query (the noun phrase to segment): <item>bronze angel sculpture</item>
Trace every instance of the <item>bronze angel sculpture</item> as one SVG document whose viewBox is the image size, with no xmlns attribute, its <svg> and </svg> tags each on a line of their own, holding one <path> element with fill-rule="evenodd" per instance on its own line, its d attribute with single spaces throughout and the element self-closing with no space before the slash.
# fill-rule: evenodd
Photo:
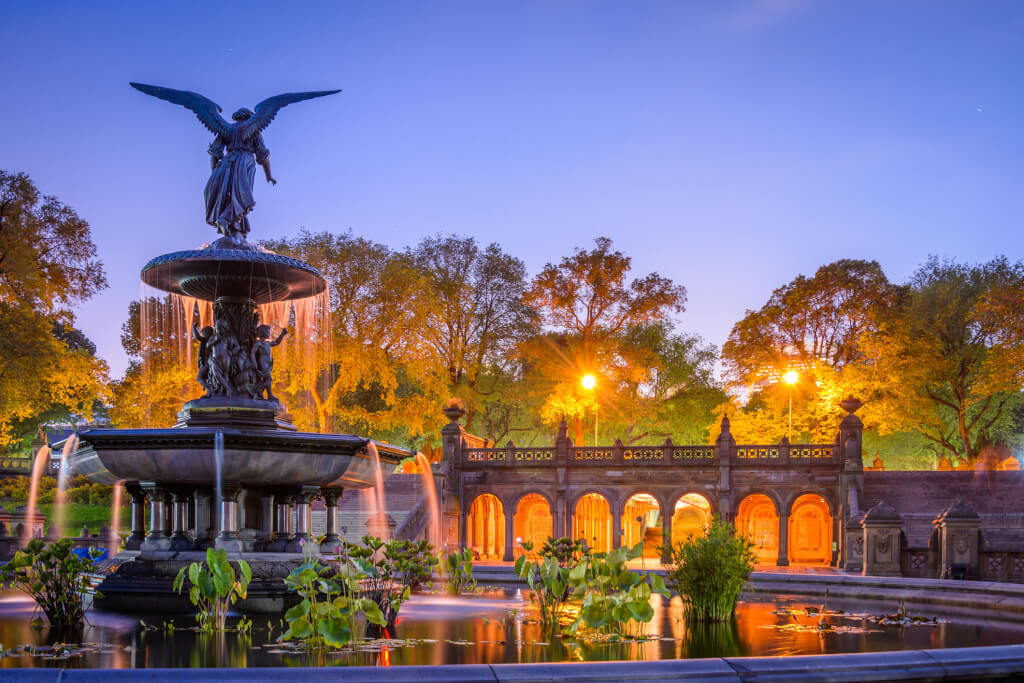
<svg viewBox="0 0 1024 683">
<path fill-rule="evenodd" d="M 288 104 L 339 93 L 340 90 L 288 93 L 270 97 L 257 104 L 254 111 L 242 107 L 231 116 L 234 123 L 227 122 L 220 114 L 222 110 L 216 103 L 198 93 L 132 82 L 131 86 L 144 93 L 185 107 L 194 112 L 202 124 L 216 136 L 209 148 L 212 172 L 205 188 L 206 222 L 217 229 L 229 246 L 245 246 L 250 227 L 247 215 L 254 208 L 253 188 L 256 164 L 263 168 L 267 182 L 276 184 L 270 169 L 269 151 L 264 143 L 261 135 L 280 110 Z"/>
</svg>

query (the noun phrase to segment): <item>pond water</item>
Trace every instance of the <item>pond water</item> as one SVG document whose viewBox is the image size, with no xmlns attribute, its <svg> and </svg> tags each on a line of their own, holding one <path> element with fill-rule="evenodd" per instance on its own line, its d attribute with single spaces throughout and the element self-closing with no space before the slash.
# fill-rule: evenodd
<svg viewBox="0 0 1024 683">
<path fill-rule="evenodd" d="M 394 641 L 365 644 L 354 651 L 319 654 L 284 650 L 274 641 L 281 632 L 278 615 L 269 620 L 275 628 L 269 632 L 267 616 L 256 616 L 251 634 L 228 633 L 208 636 L 186 629 L 194 624 L 191 615 L 174 616 L 174 632 L 161 628 L 171 617 L 164 615 L 141 616 L 154 630 L 144 630 L 138 616 L 91 611 L 81 647 L 71 647 L 82 652 L 66 659 L 53 659 L 50 653 L 9 652 L 23 645 L 46 645 L 47 630 L 30 627 L 35 604 L 20 594 L 0 593 L 0 643 L 9 650 L 0 660 L 0 668 L 41 666 L 109 668 L 449 664 L 672 659 L 706 657 L 817 654 L 1012 644 L 1024 642 L 1024 624 L 950 616 L 921 609 L 909 609 L 909 613 L 940 618 L 935 625 L 891 626 L 874 624 L 863 615 L 893 614 L 896 604 L 830 599 L 828 609 L 845 612 L 825 617 L 834 630 L 819 632 L 817 615 L 807 613 L 804 607 L 819 608 L 819 599 L 790 596 L 744 596 L 733 624 L 689 627 L 678 597 L 666 605 L 655 599 L 655 618 L 636 632 L 648 639 L 637 642 L 600 642 L 584 639 L 542 638 L 526 592 L 498 590 L 478 595 L 454 597 L 419 593 L 402 607 Z"/>
</svg>

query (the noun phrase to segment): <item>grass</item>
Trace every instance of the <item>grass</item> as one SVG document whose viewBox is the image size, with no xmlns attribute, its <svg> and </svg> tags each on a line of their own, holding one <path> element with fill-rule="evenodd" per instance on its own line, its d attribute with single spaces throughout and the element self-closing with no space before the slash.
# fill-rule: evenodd
<svg viewBox="0 0 1024 683">
<path fill-rule="evenodd" d="M 111 510 L 109 506 L 94 505 L 77 503 L 69 503 L 66 508 L 66 516 L 63 536 L 79 537 L 83 525 L 87 525 L 92 533 L 97 533 L 102 525 L 110 525 L 111 519 Z M 121 532 L 130 531 L 130 506 L 122 506 L 121 521 Z M 44 503 L 37 506 L 42 513 L 47 516 L 48 524 L 53 521 L 55 504 L 51 503 Z M 0 505 L 12 512 L 14 508 L 25 504 L 25 500 L 0 499 Z"/>
</svg>

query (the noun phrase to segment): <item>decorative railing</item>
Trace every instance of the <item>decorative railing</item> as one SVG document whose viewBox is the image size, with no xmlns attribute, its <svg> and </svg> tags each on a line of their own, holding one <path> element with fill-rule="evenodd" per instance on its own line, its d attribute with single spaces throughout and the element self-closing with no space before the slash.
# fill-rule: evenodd
<svg viewBox="0 0 1024 683">
<path fill-rule="evenodd" d="M 611 446 L 566 447 L 566 458 L 569 463 L 585 464 L 615 464 L 641 466 L 654 465 L 698 465 L 709 466 L 719 462 L 719 450 L 714 446 L 677 446 L 668 441 L 661 445 L 625 445 L 619 442 Z M 838 463 L 839 459 L 833 444 L 805 444 L 791 445 L 784 443 L 767 445 L 732 445 L 730 461 L 739 466 L 782 464 L 792 461 L 807 463 Z M 505 447 L 462 447 L 463 462 L 468 465 L 554 465 L 559 461 L 556 447 L 521 447 L 509 442 Z"/>
</svg>

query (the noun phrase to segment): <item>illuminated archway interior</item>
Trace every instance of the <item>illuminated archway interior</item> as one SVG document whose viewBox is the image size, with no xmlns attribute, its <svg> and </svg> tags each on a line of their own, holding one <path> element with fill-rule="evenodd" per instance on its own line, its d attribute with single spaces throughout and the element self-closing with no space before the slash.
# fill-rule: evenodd
<svg viewBox="0 0 1024 683">
<path fill-rule="evenodd" d="M 738 531 L 745 534 L 754 541 L 758 564 L 776 564 L 778 557 L 778 515 L 774 504 L 770 498 L 761 494 L 753 494 L 743 499 L 740 504 L 736 519 L 736 526 Z"/>
<path fill-rule="evenodd" d="M 513 520 L 514 537 L 518 540 L 514 545 L 514 557 L 524 554 L 519 542 L 533 542 L 533 548 L 532 555 L 538 553 L 546 540 L 551 536 L 553 527 L 550 506 L 547 500 L 539 494 L 527 494 L 520 499 L 516 508 Z"/>
<path fill-rule="evenodd" d="M 630 497 L 625 504 L 622 520 L 624 538 L 623 545 L 631 548 L 642 540 L 643 544 L 643 558 L 656 558 L 660 557 L 659 547 L 662 541 L 662 524 L 660 508 L 656 499 L 649 494 L 639 493 Z"/>
<path fill-rule="evenodd" d="M 576 504 L 573 516 L 572 527 L 574 539 L 584 539 L 595 552 L 606 552 L 611 549 L 612 529 L 612 519 L 610 507 L 608 502 L 602 495 L 593 493 L 582 496 Z"/>
<path fill-rule="evenodd" d="M 679 498 L 675 505 L 672 520 L 672 545 L 683 541 L 692 536 L 704 534 L 711 520 L 711 509 L 709 501 L 703 495 L 690 493 Z"/>
<path fill-rule="evenodd" d="M 831 563 L 832 550 L 833 520 L 827 503 L 821 496 L 806 493 L 795 500 L 789 518 L 789 535 L 788 542 L 790 563 L 826 565 Z"/>
<path fill-rule="evenodd" d="M 505 519 L 501 501 L 495 496 L 491 494 L 482 494 L 473 501 L 467 517 L 467 545 L 472 549 L 474 556 L 480 559 L 501 560 L 504 553 Z"/>
</svg>

